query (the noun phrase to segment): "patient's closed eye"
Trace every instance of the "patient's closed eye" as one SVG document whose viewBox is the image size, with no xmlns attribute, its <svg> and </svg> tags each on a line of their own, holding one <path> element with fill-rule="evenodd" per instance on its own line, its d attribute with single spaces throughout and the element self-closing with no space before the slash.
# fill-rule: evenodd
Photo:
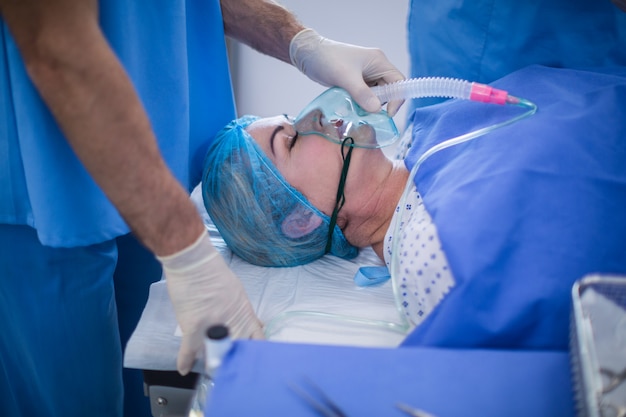
<svg viewBox="0 0 626 417">
<path fill-rule="evenodd" d="M 297 140 L 299 136 L 297 132 L 291 138 L 291 140 L 289 144 L 289 150 L 293 149 Z"/>
</svg>

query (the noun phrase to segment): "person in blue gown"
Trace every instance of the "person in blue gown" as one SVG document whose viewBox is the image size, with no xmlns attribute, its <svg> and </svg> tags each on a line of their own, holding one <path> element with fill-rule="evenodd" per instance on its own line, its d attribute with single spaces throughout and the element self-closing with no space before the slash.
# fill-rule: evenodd
<svg viewBox="0 0 626 417">
<path fill-rule="evenodd" d="M 381 105 L 367 84 L 392 82 L 405 78 L 379 50 L 334 42 L 301 25 L 289 11 L 272 1 L 244 0 L 133 1 L 125 0 L 62 0 L 41 2 L 0 0 L 0 324 L 0 416 L 148 416 L 150 403 L 143 395 L 140 372 L 122 372 L 122 351 L 143 309 L 150 284 L 165 275 L 176 316 L 183 331 L 177 367 L 182 374 L 189 372 L 201 344 L 201 332 L 214 322 L 227 324 L 235 338 L 262 337 L 262 325 L 254 313 L 240 282 L 214 248 L 188 192 L 200 181 L 203 156 L 217 130 L 236 116 L 224 37 L 230 36 L 298 68 L 309 77 L 325 85 L 338 85 L 347 88 L 367 110 L 377 110 Z"/>
<path fill-rule="evenodd" d="M 460 1 L 456 0 L 411 0 L 407 28 L 410 65 L 410 77 L 449 77 L 484 83 L 490 83 L 514 71 L 533 64 L 538 64 L 551 67 L 579 69 L 593 67 L 626 65 L 626 6 L 624 1 L 594 0 L 550 0 L 536 1 L 492 0 Z M 443 101 L 435 98 L 414 99 L 409 105 L 412 109 Z"/>
</svg>

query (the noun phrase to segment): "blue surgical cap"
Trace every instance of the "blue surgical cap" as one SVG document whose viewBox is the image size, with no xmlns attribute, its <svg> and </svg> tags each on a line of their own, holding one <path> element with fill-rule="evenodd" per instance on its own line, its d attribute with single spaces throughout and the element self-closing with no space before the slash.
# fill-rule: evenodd
<svg viewBox="0 0 626 417">
<path fill-rule="evenodd" d="M 204 162 L 202 193 L 205 207 L 224 240 L 234 253 L 246 261 L 259 266 L 285 267 L 300 265 L 316 260 L 324 255 L 329 232 L 330 218 L 312 205 L 303 195 L 288 183 L 250 135 L 244 128 L 259 118 L 254 116 L 245 116 L 232 122 L 219 132 L 208 152 Z M 348 243 L 339 227 L 334 226 L 330 254 L 347 259 L 355 257 L 359 250 Z"/>
</svg>

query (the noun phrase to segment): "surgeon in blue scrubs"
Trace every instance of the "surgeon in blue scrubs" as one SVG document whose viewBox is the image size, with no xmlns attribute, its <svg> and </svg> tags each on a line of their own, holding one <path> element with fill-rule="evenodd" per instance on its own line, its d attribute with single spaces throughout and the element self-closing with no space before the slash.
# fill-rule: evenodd
<svg viewBox="0 0 626 417">
<path fill-rule="evenodd" d="M 411 0 L 407 27 L 411 77 L 450 77 L 485 83 L 489 83 L 528 65 L 539 64 L 552 67 L 577 69 L 589 67 L 626 65 L 626 2 L 622 0 L 540 0 L 531 1 L 497 0 Z M 414 100 L 410 106 L 422 106 L 442 101 L 438 99 L 425 98 Z"/>
<path fill-rule="evenodd" d="M 200 181 L 203 156 L 215 133 L 236 116 L 226 54 L 225 34 L 296 67 L 316 82 L 345 87 L 366 110 L 376 111 L 381 105 L 366 84 L 393 82 L 404 78 L 380 50 L 333 42 L 302 26 L 290 12 L 272 1 L 252 0 L 102 0 L 0 0 L 0 394 L 0 416 L 150 416 L 139 373 L 122 373 L 122 351 L 145 305 L 149 285 L 164 275 L 183 336 L 177 366 L 182 375 L 190 370 L 201 344 L 202 331 L 211 323 L 226 323 L 236 338 L 262 337 L 262 328 L 240 283 L 213 246 L 188 192 Z M 392 103 L 390 111 L 395 112 L 401 103 Z"/>
</svg>

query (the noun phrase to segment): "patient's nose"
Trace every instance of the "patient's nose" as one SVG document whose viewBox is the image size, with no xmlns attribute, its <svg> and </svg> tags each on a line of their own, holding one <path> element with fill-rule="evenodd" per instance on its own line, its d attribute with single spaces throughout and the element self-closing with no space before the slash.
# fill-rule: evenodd
<svg viewBox="0 0 626 417">
<path fill-rule="evenodd" d="M 330 122 L 333 126 L 337 127 L 341 127 L 343 124 L 343 119 L 331 119 Z"/>
</svg>

